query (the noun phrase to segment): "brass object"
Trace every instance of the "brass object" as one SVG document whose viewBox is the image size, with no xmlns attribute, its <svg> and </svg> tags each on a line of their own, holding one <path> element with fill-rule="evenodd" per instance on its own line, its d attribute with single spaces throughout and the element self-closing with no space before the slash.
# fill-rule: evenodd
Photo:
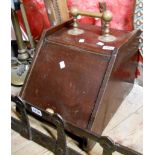
<svg viewBox="0 0 155 155">
<path fill-rule="evenodd" d="M 69 29 L 68 34 L 73 35 L 79 35 L 84 33 L 84 30 L 82 30 L 78 28 L 77 17 L 79 14 L 79 10 L 76 8 L 72 8 L 71 11 L 70 11 L 74 19 L 73 27 L 74 28 L 70 30 Z"/>
<path fill-rule="evenodd" d="M 29 54 L 28 53 L 25 45 L 22 38 L 22 34 L 18 20 L 17 14 L 16 14 L 15 10 L 11 9 L 11 17 L 13 26 L 15 33 L 18 46 L 18 50 L 19 48 L 18 53 L 19 51 L 18 55 L 18 59 L 22 61 L 24 61 L 28 59 L 29 58 Z"/>
<path fill-rule="evenodd" d="M 101 36 L 99 36 L 99 40 L 105 42 L 111 42 L 116 40 L 116 37 L 112 35 L 110 35 L 110 33 L 109 24 L 112 19 L 112 13 L 108 10 L 106 10 L 106 4 L 104 3 L 102 7 L 102 9 L 103 13 L 92 12 L 88 11 L 84 11 L 75 9 L 72 11 L 71 12 L 72 15 L 75 16 L 81 15 L 88 16 L 92 17 L 101 18 L 102 26 L 102 31 L 103 35 Z"/>
<path fill-rule="evenodd" d="M 23 20 L 26 30 L 30 43 L 32 49 L 35 49 L 35 43 L 32 35 L 30 29 L 26 14 L 25 8 L 23 2 L 23 0 L 20 0 L 20 5 L 21 13 Z"/>
<path fill-rule="evenodd" d="M 72 8 L 74 9 L 71 9 L 71 13 L 73 16 L 77 16 L 80 15 L 93 17 L 98 18 L 102 18 L 103 16 L 103 14 L 98 12 L 93 12 L 80 10 L 76 8 Z"/>
<path fill-rule="evenodd" d="M 18 65 L 20 64 L 15 64 L 11 66 L 11 84 L 14 85 L 19 86 L 23 85 L 28 71 L 29 67 L 28 63 L 27 65 L 23 64 Z"/>
<path fill-rule="evenodd" d="M 104 3 L 99 5 L 103 7 L 100 9 L 100 13 L 96 12 L 93 12 L 80 10 L 76 8 L 75 7 L 71 8 L 70 12 L 71 14 L 74 18 L 73 29 L 69 30 L 68 33 L 68 34 L 73 35 L 77 35 L 85 33 L 83 32 L 85 31 L 78 28 L 77 17 L 79 15 L 88 16 L 92 17 L 101 18 L 101 24 L 102 22 L 101 30 L 102 36 L 100 36 L 97 38 L 101 41 L 106 42 L 111 42 L 116 40 L 116 37 L 112 35 L 110 35 L 110 33 L 109 24 L 112 19 L 112 13 L 108 10 L 106 10 L 106 4 Z"/>
<path fill-rule="evenodd" d="M 11 9 L 11 16 L 12 22 L 14 29 L 16 37 L 18 48 L 18 58 L 15 58 L 17 59 L 13 61 L 15 62 L 11 62 L 11 84 L 18 86 L 20 86 L 24 84 L 24 81 L 27 74 L 28 68 L 29 70 L 29 66 L 27 62 L 27 61 L 29 57 L 28 51 L 25 44 L 24 43 L 22 38 L 22 34 L 18 20 L 17 14 L 16 14 L 15 10 Z"/>
<path fill-rule="evenodd" d="M 77 35 L 85 33 L 83 32 L 85 31 L 78 28 L 77 17 L 79 15 L 88 16 L 92 17 L 101 18 L 103 17 L 103 14 L 101 13 L 87 11 L 83 11 L 76 8 L 76 7 L 72 7 L 74 8 L 71 8 L 70 12 L 71 14 L 74 18 L 73 29 L 69 30 L 68 33 L 68 34 L 73 35 Z"/>
<path fill-rule="evenodd" d="M 26 56 L 28 56 L 27 49 L 20 49 L 22 50 L 18 50 L 18 59 L 22 61 L 23 60 L 27 60 L 28 57 Z"/>
<path fill-rule="evenodd" d="M 112 19 L 113 16 L 112 15 L 111 11 L 107 10 L 103 12 L 103 17 L 104 23 L 103 30 L 103 34 L 101 37 L 100 35 L 98 39 L 101 41 L 106 42 L 112 42 L 116 40 L 116 37 L 112 35 L 110 35 L 110 31 L 109 26 L 111 24 L 109 24 Z"/>
</svg>

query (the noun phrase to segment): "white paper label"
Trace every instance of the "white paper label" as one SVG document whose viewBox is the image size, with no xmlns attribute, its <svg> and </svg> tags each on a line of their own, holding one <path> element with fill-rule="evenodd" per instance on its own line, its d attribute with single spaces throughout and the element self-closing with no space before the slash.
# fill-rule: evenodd
<svg viewBox="0 0 155 155">
<path fill-rule="evenodd" d="M 65 68 L 65 62 L 63 61 L 62 60 L 59 64 L 61 69 Z"/>
<path fill-rule="evenodd" d="M 79 15 L 78 14 L 77 19 L 81 19 L 81 15 Z"/>
<path fill-rule="evenodd" d="M 95 20 L 99 20 L 99 18 L 95 18 Z"/>
<path fill-rule="evenodd" d="M 103 49 L 106 50 L 114 50 L 116 48 L 112 46 L 103 46 Z"/>
<path fill-rule="evenodd" d="M 98 42 L 97 45 L 102 46 L 105 44 L 102 42 Z"/>
<path fill-rule="evenodd" d="M 41 116 L 42 116 L 42 115 L 41 111 L 34 107 L 31 107 L 32 112 L 33 112 L 38 115 Z"/>
<path fill-rule="evenodd" d="M 85 39 L 79 39 L 79 43 L 81 43 L 85 42 Z"/>
</svg>

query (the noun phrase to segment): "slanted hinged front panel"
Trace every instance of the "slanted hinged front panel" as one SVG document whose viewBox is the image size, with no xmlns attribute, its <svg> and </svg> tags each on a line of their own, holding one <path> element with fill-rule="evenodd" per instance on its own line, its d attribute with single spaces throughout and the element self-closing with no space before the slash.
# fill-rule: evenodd
<svg viewBox="0 0 155 155">
<path fill-rule="evenodd" d="M 23 93 L 22 98 L 31 103 L 44 109 L 49 108 L 53 109 L 54 111 L 58 113 L 67 121 L 74 124 L 79 127 L 86 128 L 89 120 L 99 92 L 102 81 L 104 78 L 105 73 L 108 63 L 110 57 L 105 56 L 94 53 L 80 49 L 50 42 L 46 41 L 39 52 L 37 59 L 34 63 L 33 69 L 31 75 L 28 79 Z"/>
</svg>

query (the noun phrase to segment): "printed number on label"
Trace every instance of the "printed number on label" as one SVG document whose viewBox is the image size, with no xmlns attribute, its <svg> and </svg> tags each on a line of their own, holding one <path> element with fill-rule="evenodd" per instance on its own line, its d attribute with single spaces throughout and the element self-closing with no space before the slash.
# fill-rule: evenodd
<svg viewBox="0 0 155 155">
<path fill-rule="evenodd" d="M 34 107 L 31 107 L 32 112 L 40 116 L 42 116 L 42 115 L 41 111 Z"/>
<path fill-rule="evenodd" d="M 114 50 L 116 48 L 112 46 L 103 46 L 103 49 L 106 50 Z"/>
</svg>

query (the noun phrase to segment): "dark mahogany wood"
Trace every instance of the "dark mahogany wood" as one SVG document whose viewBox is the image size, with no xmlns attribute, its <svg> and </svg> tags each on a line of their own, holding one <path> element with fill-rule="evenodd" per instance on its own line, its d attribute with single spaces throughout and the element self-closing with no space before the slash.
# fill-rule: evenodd
<svg viewBox="0 0 155 155">
<path fill-rule="evenodd" d="M 96 26 L 80 24 L 81 29 L 85 30 L 85 33 L 81 35 L 75 36 L 68 35 L 67 31 L 72 28 L 72 20 L 69 21 L 50 29 L 46 30 L 42 35 L 42 37 L 38 45 L 36 54 L 27 77 L 20 96 L 26 101 L 43 109 L 51 108 L 57 113 L 58 113 L 69 123 L 75 126 L 92 131 L 100 135 L 119 106 L 120 102 L 113 105 L 110 104 L 110 100 L 117 98 L 115 91 L 119 91 L 122 86 L 122 82 L 126 81 L 133 83 L 135 76 L 136 65 L 131 62 L 132 58 L 137 52 L 139 41 L 139 36 L 141 32 L 137 30 L 131 32 L 115 30 L 111 30 L 112 34 L 118 38 L 115 42 L 105 43 L 106 46 L 114 46 L 115 50 L 103 50 L 101 46 L 100 46 L 95 43 L 99 42 L 98 37 L 101 33 L 101 28 Z M 129 92 L 131 88 L 130 88 L 122 93 L 122 97 Z M 108 113 L 108 106 L 113 106 L 113 110 Z M 85 39 L 85 43 L 79 43 L 79 39 Z M 93 143 L 90 142 L 87 146 L 91 147 Z M 61 62 L 64 66 L 60 67 Z M 70 131 L 72 129 L 66 129 Z M 75 135 L 74 131 L 72 131 Z"/>
</svg>

